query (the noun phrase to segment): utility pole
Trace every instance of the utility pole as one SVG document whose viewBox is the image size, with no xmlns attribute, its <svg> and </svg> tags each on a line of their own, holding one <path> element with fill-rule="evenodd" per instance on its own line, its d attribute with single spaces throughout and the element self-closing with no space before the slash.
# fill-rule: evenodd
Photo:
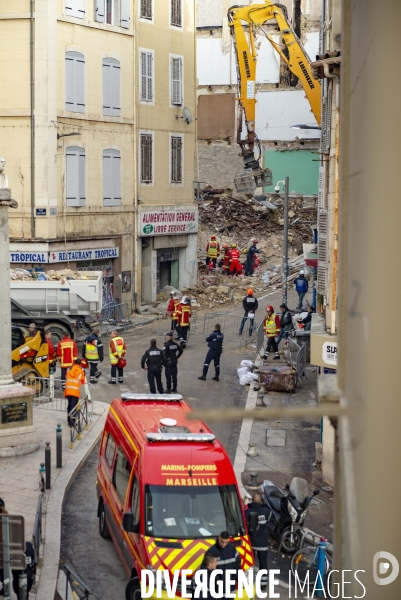
<svg viewBox="0 0 401 600">
<path fill-rule="evenodd" d="M 289 177 L 286 177 L 284 181 L 284 230 L 283 253 L 283 268 L 282 291 L 282 303 L 287 305 L 287 290 L 288 268 L 288 214 L 289 192 Z"/>
</svg>

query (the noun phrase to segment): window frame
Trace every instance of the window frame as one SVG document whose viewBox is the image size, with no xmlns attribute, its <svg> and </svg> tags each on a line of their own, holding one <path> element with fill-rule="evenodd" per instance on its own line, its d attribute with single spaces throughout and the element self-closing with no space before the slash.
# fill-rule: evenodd
<svg viewBox="0 0 401 600">
<path fill-rule="evenodd" d="M 142 46 L 139 50 L 139 73 L 140 81 L 139 98 L 140 104 L 151 106 L 155 106 L 155 61 L 154 57 L 155 51 L 152 49 L 142 48 Z M 142 55 L 151 56 L 151 64 L 152 62 L 151 71 L 151 87 L 152 99 L 143 99 L 142 96 L 143 85 L 142 76 Z M 148 79 L 149 75 L 146 75 L 147 80 Z"/>
<path fill-rule="evenodd" d="M 131 498 L 130 505 L 133 516 L 134 525 L 140 524 L 141 510 L 141 489 L 138 478 L 134 475 L 132 483 Z M 134 499 L 136 500 L 135 505 L 134 504 Z"/>
<path fill-rule="evenodd" d="M 78 146 L 68 146 L 65 150 L 65 184 L 66 206 L 70 208 L 80 208 L 86 206 L 86 191 L 87 187 L 86 182 L 86 152 L 84 147 Z M 78 155 L 78 203 L 77 205 L 75 196 L 75 202 L 69 201 L 68 196 L 68 157 L 74 154 Z M 83 169 L 83 174 L 81 177 L 81 165 L 82 161 L 79 159 L 82 157 L 84 158 Z M 81 198 L 81 192 L 80 185 L 81 181 L 83 184 L 83 195 Z"/>
<path fill-rule="evenodd" d="M 155 13 L 154 8 L 154 0 L 147 0 L 150 2 L 151 6 L 151 18 L 143 17 L 141 13 L 141 8 L 142 0 L 139 0 L 138 4 L 139 20 L 144 23 L 152 24 L 153 26 L 154 22 L 154 17 Z"/>
<path fill-rule="evenodd" d="M 65 14 L 67 17 L 76 18 L 84 20 L 86 11 L 85 10 L 85 0 L 65 0 L 64 7 Z M 83 10 L 76 7 L 79 1 L 81 2 L 81 6 L 83 7 Z M 67 10 L 72 10 L 70 11 L 77 13 L 75 14 L 69 14 L 68 15 Z M 67 3 L 69 3 L 73 5 L 73 7 L 67 7 Z"/>
<path fill-rule="evenodd" d="M 84 54 L 77 50 L 65 50 L 64 57 L 64 83 L 65 87 L 64 92 L 64 103 L 65 111 L 74 113 L 85 114 L 86 110 L 86 105 L 85 98 L 86 100 L 85 79 L 85 67 L 86 63 Z M 68 84 L 67 79 L 67 61 L 73 60 L 73 76 L 74 78 L 73 103 L 67 103 Z M 83 63 L 82 85 L 83 103 L 78 102 L 75 80 L 76 74 L 76 63 Z M 76 110 L 79 106 L 80 110 Z"/>
<path fill-rule="evenodd" d="M 120 500 L 122 505 L 124 506 L 127 493 L 129 483 L 132 471 L 133 466 L 130 461 L 126 453 L 121 446 L 117 446 L 117 452 L 115 456 L 113 472 L 112 478 L 112 482 L 117 495 Z M 126 460 L 129 467 L 128 475 L 126 479 L 126 485 L 123 497 L 121 496 L 116 484 L 116 470 L 117 472 L 119 453 L 121 452 Z"/>
<path fill-rule="evenodd" d="M 179 106 L 182 107 L 184 106 L 184 56 L 170 53 L 169 56 L 169 75 L 170 97 L 170 107 L 175 108 Z M 180 78 L 181 84 L 181 103 L 173 102 L 173 60 L 177 59 L 181 59 L 181 80 Z"/>
<path fill-rule="evenodd" d="M 109 148 L 105 148 L 102 153 L 103 184 L 103 207 L 107 207 L 122 206 L 122 158 L 120 149 Z M 112 172 L 112 180 L 114 183 L 114 172 L 113 170 L 116 163 L 112 158 L 118 158 L 119 180 L 119 194 L 114 195 L 114 187 L 112 184 L 113 193 L 109 203 L 106 203 L 105 192 L 105 158 L 111 158 Z"/>
<path fill-rule="evenodd" d="M 169 180 L 170 186 L 177 187 L 184 187 L 184 133 L 169 133 Z M 173 150 L 172 146 L 173 142 L 173 138 L 181 138 L 181 182 L 173 181 L 172 177 L 173 173 Z"/>
<path fill-rule="evenodd" d="M 140 130 L 139 133 L 139 185 L 145 187 L 151 187 L 155 185 L 155 172 L 154 168 L 155 164 L 155 138 L 154 131 L 146 130 Z M 150 136 L 152 140 L 151 159 L 151 174 L 152 178 L 151 181 L 147 182 L 142 179 L 142 136 L 144 135 Z"/>
<path fill-rule="evenodd" d="M 181 0 L 169 0 L 169 27 L 175 30 L 182 31 L 183 31 L 183 18 L 184 14 L 183 7 L 183 1 Z M 181 20 L 181 24 L 179 25 L 173 24 L 173 4 L 177 1 L 180 5 Z"/>
<path fill-rule="evenodd" d="M 122 71 L 121 66 L 121 62 L 117 59 L 113 57 L 108 56 L 102 58 L 102 112 L 103 116 L 107 116 L 116 117 L 120 118 L 122 113 L 121 100 L 121 91 L 122 87 L 121 76 Z M 104 67 L 110 67 L 110 76 L 111 78 L 110 83 L 111 87 L 110 91 L 111 101 L 111 105 L 109 109 L 110 112 L 105 112 L 105 71 Z M 113 73 L 116 72 L 112 69 L 118 69 L 118 102 L 119 106 L 118 108 L 114 107 L 115 94 L 113 94 Z"/>
<path fill-rule="evenodd" d="M 125 29 L 130 29 L 131 13 L 131 5 L 130 0 L 110 0 L 111 4 L 111 23 L 107 23 L 107 4 L 108 0 L 94 0 L 94 21 L 98 23 L 102 23 L 113 27 L 117 27 Z M 118 4 L 118 21 L 119 22 L 115 23 L 115 13 L 116 11 L 115 7 L 117 2 Z M 103 9 L 103 15 L 99 16 L 99 12 L 98 8 L 100 3 L 102 3 Z M 123 19 L 123 12 L 125 15 L 125 10 L 127 10 L 128 19 Z"/>
</svg>

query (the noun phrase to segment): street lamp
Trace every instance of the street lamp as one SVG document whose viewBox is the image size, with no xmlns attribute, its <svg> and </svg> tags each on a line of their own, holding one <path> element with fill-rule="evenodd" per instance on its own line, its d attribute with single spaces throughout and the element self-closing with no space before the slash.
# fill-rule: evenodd
<svg viewBox="0 0 401 600">
<path fill-rule="evenodd" d="M 278 181 L 275 187 L 275 192 L 278 193 L 280 192 L 280 184 L 283 184 L 284 192 L 284 231 L 283 238 L 284 236 L 283 245 L 283 268 L 282 291 L 282 304 L 287 305 L 287 290 L 288 268 L 288 212 L 289 190 L 289 177 L 286 177 L 285 180 Z"/>
</svg>

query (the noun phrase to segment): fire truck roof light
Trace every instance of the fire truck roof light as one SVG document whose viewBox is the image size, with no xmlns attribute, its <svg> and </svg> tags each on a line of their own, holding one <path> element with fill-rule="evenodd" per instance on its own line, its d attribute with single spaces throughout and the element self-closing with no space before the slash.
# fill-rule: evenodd
<svg viewBox="0 0 401 600">
<path fill-rule="evenodd" d="M 176 433 L 172 434 L 166 433 L 148 433 L 147 436 L 148 441 L 153 442 L 169 442 L 173 441 L 184 442 L 204 442 L 213 443 L 215 440 L 215 434 L 193 433 Z"/>
<path fill-rule="evenodd" d="M 157 401 L 170 402 L 182 402 L 182 396 L 177 394 L 141 394 L 129 393 L 125 393 L 121 395 L 121 399 L 125 402 L 147 402 L 145 401 L 153 402 Z"/>
</svg>

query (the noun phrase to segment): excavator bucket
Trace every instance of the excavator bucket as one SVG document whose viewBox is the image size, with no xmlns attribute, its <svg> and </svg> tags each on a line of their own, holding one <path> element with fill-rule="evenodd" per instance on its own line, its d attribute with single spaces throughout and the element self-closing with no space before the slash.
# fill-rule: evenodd
<svg viewBox="0 0 401 600">
<path fill-rule="evenodd" d="M 254 176 L 252 169 L 247 169 L 235 176 L 234 179 L 235 188 L 237 193 L 253 193 L 256 188 L 256 184 Z"/>
</svg>

